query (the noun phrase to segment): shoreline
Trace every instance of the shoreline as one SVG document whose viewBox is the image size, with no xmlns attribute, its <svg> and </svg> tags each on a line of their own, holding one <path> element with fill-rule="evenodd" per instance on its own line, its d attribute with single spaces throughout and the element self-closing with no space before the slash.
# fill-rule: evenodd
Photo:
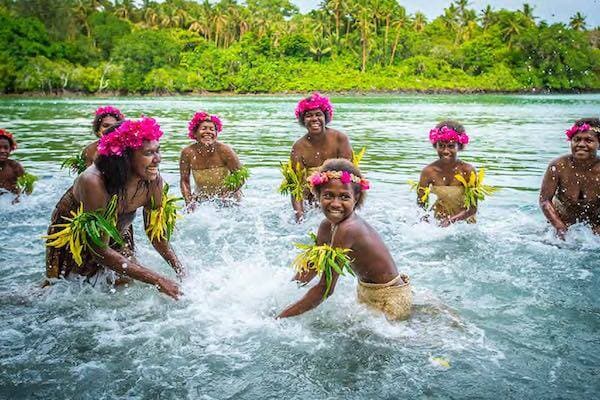
<svg viewBox="0 0 600 400">
<path fill-rule="evenodd" d="M 0 98 L 24 98 L 66 98 L 70 97 L 85 98 L 137 97 L 196 97 L 200 96 L 209 97 L 259 96 L 305 95 L 310 92 L 298 91 L 268 92 L 241 92 L 225 91 L 217 92 L 203 91 L 181 92 L 167 92 L 163 91 L 130 93 L 123 91 L 107 91 L 92 93 L 82 91 L 60 90 L 61 91 L 45 92 L 40 91 L 17 93 L 0 93 Z M 380 95 L 488 95 L 492 94 L 503 95 L 523 95 L 586 94 L 600 94 L 600 89 L 570 90 L 552 90 L 542 89 L 514 90 L 452 89 L 403 89 L 401 90 L 377 90 L 361 91 L 355 90 L 329 91 L 322 91 L 328 95 L 345 96 L 350 95 L 357 96 Z"/>
</svg>

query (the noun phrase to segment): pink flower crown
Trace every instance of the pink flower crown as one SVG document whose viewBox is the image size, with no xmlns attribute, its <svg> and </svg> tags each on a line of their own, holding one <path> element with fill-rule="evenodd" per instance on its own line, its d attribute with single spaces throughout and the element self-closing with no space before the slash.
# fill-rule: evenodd
<svg viewBox="0 0 600 400">
<path fill-rule="evenodd" d="M 434 144 L 440 141 L 450 142 L 451 141 L 465 145 L 469 143 L 469 136 L 465 133 L 460 133 L 451 128 L 447 126 L 443 126 L 440 128 L 435 128 L 429 131 L 429 139 L 432 144 Z"/>
<path fill-rule="evenodd" d="M 163 133 L 155 119 L 147 117 L 143 117 L 139 120 L 126 120 L 114 131 L 101 137 L 98 144 L 98 154 L 105 156 L 122 156 L 123 152 L 128 148 L 135 149 L 141 148 L 144 141 L 159 140 Z"/>
<path fill-rule="evenodd" d="M 295 115 L 298 120 L 301 114 L 309 110 L 320 109 L 324 113 L 329 115 L 330 122 L 333 118 L 334 109 L 328 97 L 321 96 L 319 92 L 314 92 L 309 98 L 303 99 L 299 101 L 295 109 Z"/>
<path fill-rule="evenodd" d="M 106 106 L 104 107 L 99 107 L 95 112 L 95 116 L 100 116 L 111 115 L 115 116 L 118 120 L 120 120 L 124 119 L 124 115 L 122 114 L 120 110 L 115 107 L 111 106 Z"/>
<path fill-rule="evenodd" d="M 585 132 L 590 130 L 596 133 L 596 134 L 600 134 L 600 128 L 593 127 L 586 123 L 584 123 L 580 125 L 575 124 L 569 129 L 564 132 L 567 136 L 567 140 L 571 140 L 574 135 L 581 132 Z"/>
<path fill-rule="evenodd" d="M 370 190 L 370 183 L 367 179 L 359 177 L 349 172 L 344 170 L 345 171 L 331 171 L 317 172 L 313 173 L 307 180 L 308 182 L 313 188 L 319 186 L 328 182 L 332 179 L 339 179 L 342 183 L 347 184 L 352 182 L 360 185 L 362 191 Z"/>
<path fill-rule="evenodd" d="M 0 138 L 2 137 L 6 138 L 10 142 L 11 150 L 12 151 L 13 151 L 17 148 L 17 144 L 13 136 L 13 134 L 6 130 L 2 129 L 0 129 Z"/>
<path fill-rule="evenodd" d="M 196 140 L 195 131 L 200 124 L 205 121 L 209 121 L 214 123 L 216 128 L 217 134 L 221 132 L 223 124 L 222 123 L 218 116 L 214 115 L 210 115 L 204 111 L 200 111 L 195 113 L 192 119 L 188 125 L 188 137 L 193 140 Z"/>
</svg>

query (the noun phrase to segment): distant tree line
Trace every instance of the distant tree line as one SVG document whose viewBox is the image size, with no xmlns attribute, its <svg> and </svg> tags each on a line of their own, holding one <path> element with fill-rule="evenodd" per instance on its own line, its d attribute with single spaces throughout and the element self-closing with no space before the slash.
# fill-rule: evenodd
<svg viewBox="0 0 600 400">
<path fill-rule="evenodd" d="M 440 16 L 430 21 L 420 11 L 411 16 L 396 0 L 324 0 L 318 8 L 303 15 L 289 0 L 222 0 L 216 3 L 176 0 L 136 2 L 128 0 L 0 0 L 0 91 L 7 93 L 40 92 L 59 93 L 63 91 L 139 93 L 212 92 L 272 92 L 322 90 L 459 90 L 463 91 L 576 90 L 600 90 L 600 30 L 587 28 L 585 16 L 577 12 L 568 23 L 549 24 L 536 17 L 532 7 L 526 3 L 520 10 L 471 9 L 467 0 L 452 1 Z"/>
</svg>

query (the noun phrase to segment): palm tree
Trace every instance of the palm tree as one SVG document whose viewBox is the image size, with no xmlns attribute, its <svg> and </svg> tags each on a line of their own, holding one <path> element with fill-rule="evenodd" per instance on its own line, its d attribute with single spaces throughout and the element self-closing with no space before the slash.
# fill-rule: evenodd
<svg viewBox="0 0 600 400">
<path fill-rule="evenodd" d="M 332 48 L 331 48 L 329 40 L 319 35 L 314 35 L 311 43 L 309 49 L 310 53 L 313 54 L 314 61 L 320 62 L 321 58 L 325 55 L 331 53 Z"/>
<path fill-rule="evenodd" d="M 359 0 L 357 3 L 357 12 L 355 16 L 356 19 L 355 23 L 360 31 L 361 53 L 361 72 L 365 72 L 368 58 L 369 46 L 372 29 L 372 11 L 368 0 Z"/>
<path fill-rule="evenodd" d="M 417 32 L 422 32 L 427 24 L 427 20 L 425 15 L 421 12 L 416 12 L 413 21 L 413 29 Z"/>
<path fill-rule="evenodd" d="M 585 30 L 586 26 L 585 18 L 586 20 L 586 18 L 581 12 L 577 12 L 573 17 L 571 17 L 569 25 L 576 31 Z"/>
<path fill-rule="evenodd" d="M 406 10 L 404 7 L 400 6 L 395 13 L 393 19 L 392 23 L 392 27 L 396 30 L 396 33 L 389 62 L 389 66 L 393 63 L 398 44 L 401 32 L 403 28 L 405 28 L 409 21 L 409 20 L 406 14 Z"/>
<path fill-rule="evenodd" d="M 482 27 L 484 31 L 495 22 L 495 17 L 494 12 L 491 6 L 487 5 L 485 9 L 481 10 L 481 15 L 480 19 L 482 23 Z"/>
</svg>

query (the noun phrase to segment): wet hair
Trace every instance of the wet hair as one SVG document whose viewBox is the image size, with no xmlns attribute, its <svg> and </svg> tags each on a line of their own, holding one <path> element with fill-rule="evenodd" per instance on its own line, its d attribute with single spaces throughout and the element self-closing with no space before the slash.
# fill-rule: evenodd
<svg viewBox="0 0 600 400">
<path fill-rule="evenodd" d="M 111 116 L 113 117 L 119 122 L 124 120 L 123 116 L 121 114 L 111 113 L 104 113 L 95 116 L 92 123 L 92 134 L 97 135 L 100 129 L 103 118 L 107 116 Z M 107 130 L 105 133 L 108 132 Z"/>
<path fill-rule="evenodd" d="M 324 162 L 322 166 L 319 168 L 319 172 L 336 171 L 346 171 L 358 177 L 363 178 L 359 168 L 354 165 L 353 163 L 346 159 L 340 158 L 335 159 L 330 159 Z M 351 182 L 355 197 L 358 199 L 355 205 L 355 209 L 361 208 L 366 198 L 366 192 L 362 190 L 360 184 L 353 182 Z M 319 198 L 322 185 L 313 187 L 313 191 L 316 197 Z"/>
<path fill-rule="evenodd" d="M 131 170 L 131 163 L 133 152 L 132 148 L 126 148 L 121 156 L 111 155 L 102 155 L 98 154 L 94 162 L 95 165 L 101 173 L 107 191 L 111 196 L 116 195 L 120 198 L 125 198 L 126 184 L 132 175 Z M 124 121 L 122 120 L 108 127 L 104 134 L 108 134 L 115 131 Z M 148 182 L 143 182 L 146 186 Z"/>
<path fill-rule="evenodd" d="M 435 127 L 435 129 L 439 129 L 445 126 L 453 130 L 458 133 L 463 134 L 465 133 L 465 129 L 463 125 L 459 122 L 454 120 L 446 120 L 439 122 Z M 463 150 L 464 146 L 462 143 L 457 143 L 458 147 L 459 150 Z M 435 149 L 436 147 L 436 143 L 432 145 Z"/>
<path fill-rule="evenodd" d="M 315 110 L 316 109 L 311 109 L 303 112 L 300 112 L 298 116 L 298 123 L 305 128 L 304 117 L 307 112 Z M 318 108 L 320 110 L 324 113 L 325 117 L 325 125 L 329 124 L 331 120 L 331 115 L 329 112 L 321 110 L 322 109 Z M 308 101 L 312 100 L 312 96 L 310 96 L 304 99 Z"/>
<path fill-rule="evenodd" d="M 588 124 L 591 128 L 595 128 L 591 131 L 594 132 L 600 141 L 600 118 L 590 117 L 588 118 L 583 118 L 576 121 L 574 125 L 579 126 L 586 124 Z"/>
</svg>

